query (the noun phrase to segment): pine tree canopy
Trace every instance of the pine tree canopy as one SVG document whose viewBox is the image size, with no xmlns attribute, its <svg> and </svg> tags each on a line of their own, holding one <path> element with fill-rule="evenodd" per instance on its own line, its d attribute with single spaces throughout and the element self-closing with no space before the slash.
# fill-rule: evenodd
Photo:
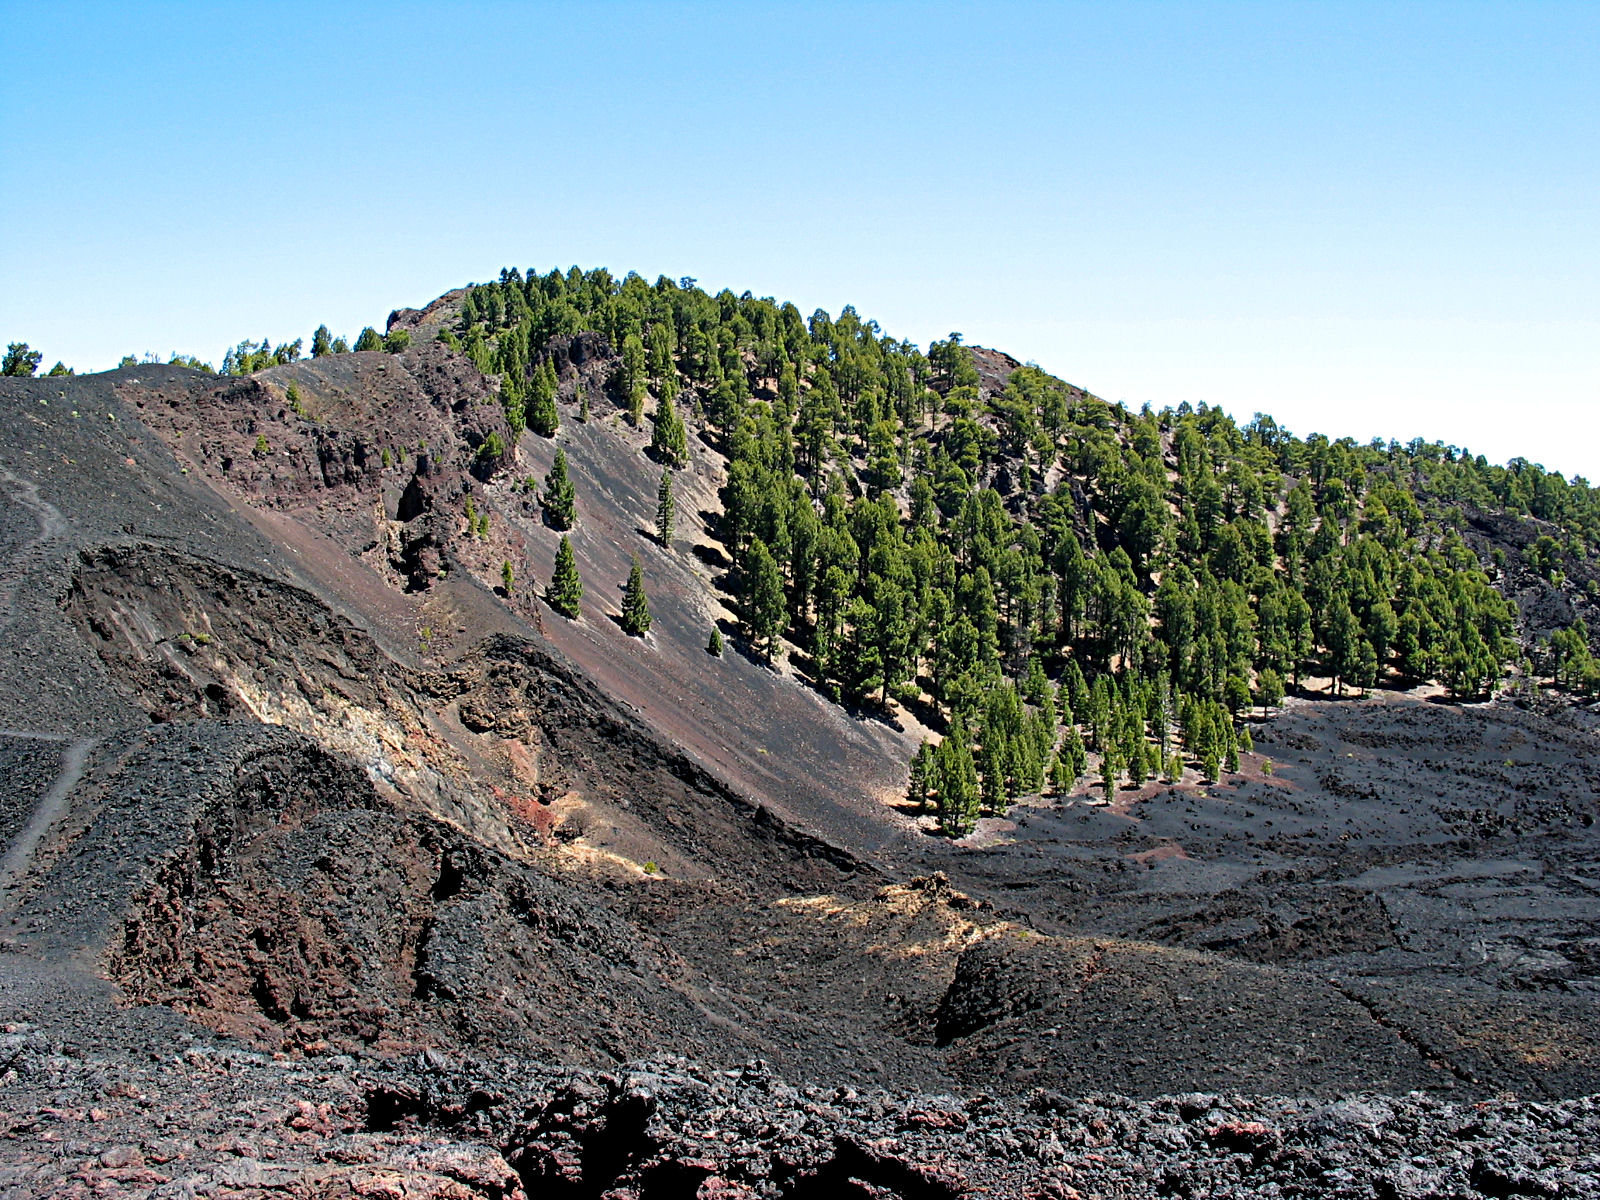
<svg viewBox="0 0 1600 1200">
<path fill-rule="evenodd" d="M 709 531 L 730 561 L 726 598 L 758 653 L 794 644 L 797 665 L 824 694 L 861 705 L 922 705 L 943 737 L 926 784 L 942 826 L 953 833 L 1050 781 L 1069 787 L 1089 772 L 1092 749 L 1106 790 L 1193 765 L 1211 777 L 1247 750 L 1240 730 L 1253 709 L 1307 688 L 1356 693 L 1435 680 L 1464 700 L 1491 695 L 1519 655 L 1517 612 L 1501 590 L 1503 570 L 1471 541 L 1467 505 L 1543 521 L 1528 563 L 1552 587 L 1600 544 L 1600 489 L 1519 460 L 1501 467 L 1447 444 L 1297 437 L 1262 415 L 1244 424 L 1206 404 L 1133 412 L 1030 365 L 1013 368 L 954 333 L 923 348 L 891 336 L 852 309 L 803 315 L 794 305 L 672 281 L 576 270 L 511 272 L 467 291 L 449 337 L 480 370 L 499 379 L 514 434 L 517 405 L 537 432 L 553 423 L 557 363 L 578 365 L 580 416 L 590 403 L 581 372 L 608 369 L 603 391 L 641 428 L 653 395 L 648 455 L 660 466 L 654 531 L 670 548 L 676 507 L 672 471 L 686 468 L 695 438 L 722 451 L 706 462 L 723 480 Z M 1527 649 L 1553 687 L 1600 691 L 1600 663 L 1584 630 Z M 551 471 L 542 496 L 552 524 L 564 529 L 570 484 Z M 577 360 L 565 340 L 590 330 L 605 340 L 607 358 Z M 233 361 L 256 367 L 288 350 L 248 344 Z M 631 625 L 648 620 L 640 579 Z M 950 766 L 954 800 L 941 799 L 942 763 Z M 379 349 L 382 340 L 366 329 L 357 348 Z"/>
<path fill-rule="evenodd" d="M 570 530 L 575 523 L 575 488 L 569 477 L 566 455 L 563 449 L 557 448 L 551 468 L 545 478 L 545 485 L 541 501 L 546 521 L 556 530 Z"/>
<path fill-rule="evenodd" d="M 547 601 L 554 610 L 571 619 L 577 619 L 580 615 L 580 604 L 583 593 L 583 586 L 577 570 L 575 558 L 568 536 L 563 535 L 558 548 L 553 575 L 546 596 Z"/>
<path fill-rule="evenodd" d="M 631 636 L 642 636 L 650 630 L 652 619 L 643 585 L 642 568 L 636 553 L 632 559 L 631 569 L 624 590 L 621 619 L 622 628 Z"/>
</svg>

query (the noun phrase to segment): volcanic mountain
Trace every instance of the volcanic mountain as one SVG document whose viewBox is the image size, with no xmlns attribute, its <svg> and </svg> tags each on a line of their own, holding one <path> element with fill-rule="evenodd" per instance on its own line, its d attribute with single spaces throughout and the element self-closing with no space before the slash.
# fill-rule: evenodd
<svg viewBox="0 0 1600 1200">
<path fill-rule="evenodd" d="M 1134 413 L 955 335 L 923 352 L 858 317 L 577 270 L 501 277 L 392 314 L 380 350 L 230 356 L 231 375 L 147 362 L 96 375 L 0 379 L 0 834 L 0 1122 L 9 1143 L 0 1194 L 304 1196 L 1581 1195 L 1597 1190 L 1600 777 L 1588 628 L 1600 590 L 1600 503 L 1588 488 L 1521 462 L 1498 468 L 1448 446 L 1332 443 L 1206 409 Z M 575 618 L 546 596 L 563 540 L 583 586 Z M 651 623 L 630 633 L 622 591 L 637 561 Z M 557 501 L 558 451 L 574 491 L 572 521 Z"/>
</svg>

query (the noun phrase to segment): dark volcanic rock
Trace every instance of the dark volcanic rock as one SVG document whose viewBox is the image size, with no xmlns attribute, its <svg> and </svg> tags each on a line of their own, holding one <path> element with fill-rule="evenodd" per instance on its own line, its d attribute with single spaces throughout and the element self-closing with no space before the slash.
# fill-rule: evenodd
<svg viewBox="0 0 1600 1200">
<path fill-rule="evenodd" d="M 1397 1099 L 1355 1096 L 1328 1105 L 1226 1092 L 1138 1102 L 1103 1096 L 1077 1100 L 1041 1090 L 1018 1102 L 791 1085 L 761 1064 L 709 1073 L 681 1059 L 643 1061 L 604 1072 L 564 1072 L 504 1057 L 492 1064 L 430 1052 L 375 1068 L 343 1057 L 291 1063 L 204 1042 L 163 1050 L 141 1061 L 107 1063 L 51 1043 L 32 1027 L 14 1026 L 0 1040 L 7 1071 L 9 1153 L 0 1180 L 11 1195 L 76 1194 L 142 1185 L 160 1194 L 353 1195 L 530 1198 L 544 1195 L 749 1197 L 866 1196 L 912 1200 L 980 1194 L 1004 1198 L 1083 1196 L 1600 1196 L 1600 1110 L 1592 1100 L 1455 1104 L 1415 1095 Z"/>
</svg>

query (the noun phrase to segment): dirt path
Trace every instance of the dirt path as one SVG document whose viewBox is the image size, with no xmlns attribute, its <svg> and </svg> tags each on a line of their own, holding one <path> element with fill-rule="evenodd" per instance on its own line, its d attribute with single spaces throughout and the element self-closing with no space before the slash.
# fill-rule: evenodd
<svg viewBox="0 0 1600 1200">
<path fill-rule="evenodd" d="M 0 861 L 0 912 L 10 907 L 10 892 L 29 865 L 40 841 L 65 810 L 70 793 L 81 777 L 89 753 L 100 739 L 91 737 L 73 741 L 63 749 L 59 773 L 49 789 L 40 800 L 33 814 Z M 0 730 L 0 735 L 64 741 L 59 735 L 26 733 Z"/>
<path fill-rule="evenodd" d="M 20 546 L 0 569 L 0 631 L 9 629 L 15 619 L 15 599 L 16 589 L 24 574 L 26 561 L 43 543 L 61 536 L 69 525 L 58 509 L 40 496 L 38 486 L 35 482 L 21 478 L 8 470 L 0 468 L 0 485 L 4 485 L 14 502 L 31 513 L 39 523 L 39 532 Z"/>
</svg>

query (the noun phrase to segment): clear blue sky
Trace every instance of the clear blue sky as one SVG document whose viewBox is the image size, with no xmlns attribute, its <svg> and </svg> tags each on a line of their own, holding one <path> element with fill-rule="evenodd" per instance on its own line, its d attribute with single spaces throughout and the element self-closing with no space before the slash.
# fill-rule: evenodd
<svg viewBox="0 0 1600 1200">
<path fill-rule="evenodd" d="M 1600 4 L 712 5 L 622 4 L 82 4 L 0 1 L 7 56 L 0 77 L 0 340 L 22 340 L 83 370 L 107 367 L 124 353 L 188 351 L 215 362 L 240 338 L 306 339 L 320 321 L 345 334 L 506 265 L 581 265 L 680 276 L 836 311 L 846 302 L 920 345 L 955 329 L 1130 405 L 1206 400 L 1243 417 L 1264 409 L 1301 434 L 1442 438 L 1502 460 L 1517 455 L 1600 479 Z"/>
</svg>

